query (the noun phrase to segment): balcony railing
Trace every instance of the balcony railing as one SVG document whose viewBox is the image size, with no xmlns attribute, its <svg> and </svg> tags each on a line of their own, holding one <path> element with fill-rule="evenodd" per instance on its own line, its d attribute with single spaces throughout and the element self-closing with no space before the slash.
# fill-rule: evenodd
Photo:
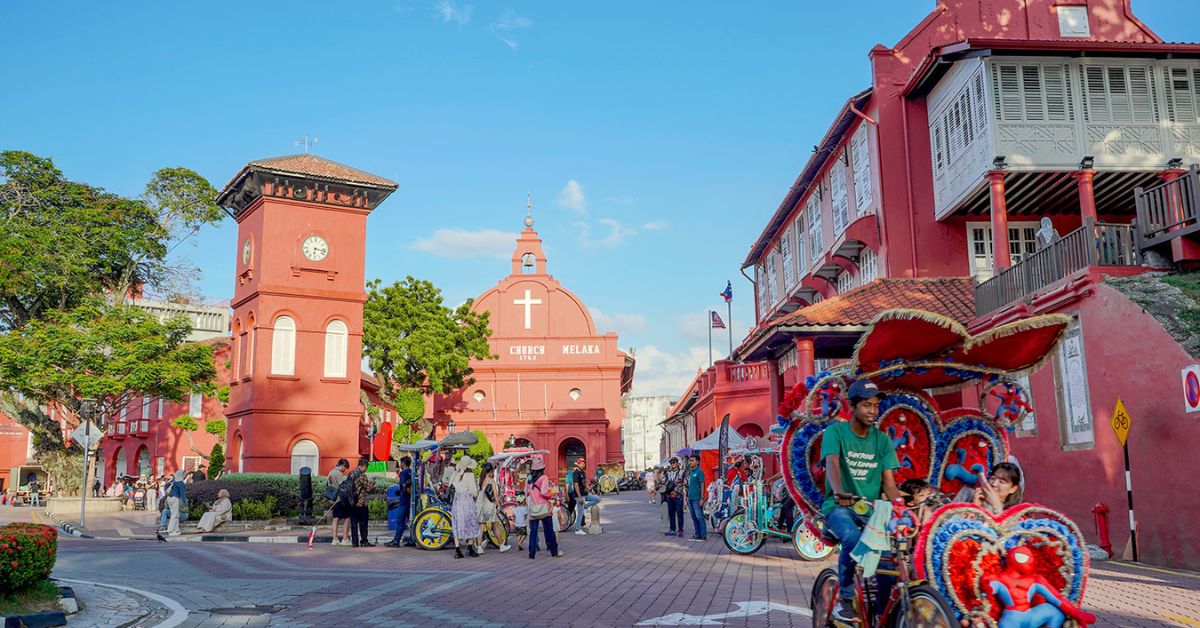
<svg viewBox="0 0 1200 628">
<path fill-rule="evenodd" d="M 1176 179 L 1145 188 L 1136 188 L 1135 195 L 1139 249 L 1144 249 L 1200 230 L 1200 169 L 1194 165 L 1191 170 Z"/>
<path fill-rule="evenodd" d="M 1133 227 L 1129 225 L 1106 223 L 1096 223 L 1091 219 L 1085 219 L 1083 226 L 1067 234 L 1049 246 L 1027 256 L 1018 263 L 977 286 L 975 292 L 977 315 L 982 315 L 1021 299 L 1070 275 L 1091 266 L 1134 266 L 1139 264 Z"/>
</svg>

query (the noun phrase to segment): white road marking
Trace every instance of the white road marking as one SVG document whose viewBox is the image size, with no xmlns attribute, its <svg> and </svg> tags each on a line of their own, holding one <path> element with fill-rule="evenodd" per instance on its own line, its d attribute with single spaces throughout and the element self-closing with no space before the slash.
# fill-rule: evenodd
<svg viewBox="0 0 1200 628">
<path fill-rule="evenodd" d="M 173 613 L 167 619 L 158 624 L 153 628 L 172 628 L 181 624 L 188 618 L 189 613 L 179 602 L 161 595 L 143 590 L 125 586 L 82 580 L 55 578 L 63 582 L 85 584 L 127 591 L 152 599 L 166 606 Z"/>
<path fill-rule="evenodd" d="M 729 612 L 704 615 L 690 615 L 683 613 L 675 613 L 639 622 L 637 626 L 691 626 L 724 625 L 723 619 L 737 619 L 766 614 L 772 611 L 778 611 L 802 616 L 811 617 L 812 613 L 809 609 L 770 602 L 760 601 L 736 602 L 738 609 Z"/>
</svg>

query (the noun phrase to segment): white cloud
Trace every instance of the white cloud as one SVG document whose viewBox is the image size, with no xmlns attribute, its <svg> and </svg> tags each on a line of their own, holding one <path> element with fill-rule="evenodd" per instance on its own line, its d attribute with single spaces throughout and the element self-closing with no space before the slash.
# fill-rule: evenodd
<svg viewBox="0 0 1200 628">
<path fill-rule="evenodd" d="M 438 0 L 434 5 L 434 9 L 437 15 L 441 17 L 443 23 L 455 22 L 460 29 L 470 20 L 474 8 L 471 4 L 460 8 L 451 0 Z"/>
<path fill-rule="evenodd" d="M 571 179 L 566 184 L 558 196 L 556 203 L 559 207 L 567 208 L 578 213 L 585 213 L 587 208 L 587 201 L 581 185 L 577 180 Z"/>
<path fill-rule="evenodd" d="M 591 239 L 591 226 L 585 222 L 578 222 L 574 225 L 579 229 L 580 237 L 580 244 L 585 247 L 592 248 L 596 247 L 611 248 L 616 246 L 622 242 L 628 237 L 635 235 L 636 231 L 622 225 L 616 220 L 606 218 L 596 221 L 601 225 L 609 228 L 608 235 L 598 239 Z"/>
<path fill-rule="evenodd" d="M 669 353 L 661 350 L 652 344 L 636 349 L 636 364 L 632 396 L 667 395 L 677 398 L 682 395 L 687 387 L 696 376 L 698 369 L 708 368 L 708 348 L 704 346 L 692 346 L 680 353 Z"/>
<path fill-rule="evenodd" d="M 705 312 L 691 312 L 683 315 L 680 320 L 678 330 L 683 336 L 699 340 L 706 340 L 708 336 L 709 315 L 706 310 Z"/>
<path fill-rule="evenodd" d="M 482 257 L 509 259 L 514 249 L 517 234 L 491 229 L 472 231 L 455 228 L 440 228 L 428 237 L 419 238 L 408 244 L 407 248 L 432 254 L 441 257 L 463 258 Z"/>
<path fill-rule="evenodd" d="M 651 231 L 658 230 L 663 230 L 669 227 L 669 223 L 663 220 L 656 220 L 643 225 L 643 230 L 647 230 Z"/>
<path fill-rule="evenodd" d="M 602 334 L 611 331 L 616 332 L 619 336 L 631 332 L 640 332 L 646 330 L 648 326 L 646 316 L 639 314 L 617 313 L 610 315 L 596 308 L 592 307 L 589 309 L 596 327 L 596 333 Z"/>
<path fill-rule="evenodd" d="M 515 36 L 515 31 L 532 28 L 533 23 L 530 19 L 520 16 L 510 9 L 506 9 L 497 22 L 492 23 L 488 29 L 499 39 L 514 51 L 518 49 L 518 42 Z"/>
</svg>

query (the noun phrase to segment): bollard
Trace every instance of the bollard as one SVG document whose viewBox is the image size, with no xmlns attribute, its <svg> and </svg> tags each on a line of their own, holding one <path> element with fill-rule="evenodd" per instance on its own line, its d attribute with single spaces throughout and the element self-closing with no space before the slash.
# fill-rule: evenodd
<svg viewBox="0 0 1200 628">
<path fill-rule="evenodd" d="M 316 526 L 313 526 L 310 531 L 307 542 L 307 547 L 310 551 L 313 547 L 313 545 L 315 534 L 317 529 Z"/>
<path fill-rule="evenodd" d="M 1096 528 L 1100 546 L 1111 558 L 1113 554 L 1111 542 L 1109 535 L 1108 518 L 1109 508 L 1102 503 L 1098 503 L 1090 510 L 1094 515 L 1094 521 Z"/>
</svg>

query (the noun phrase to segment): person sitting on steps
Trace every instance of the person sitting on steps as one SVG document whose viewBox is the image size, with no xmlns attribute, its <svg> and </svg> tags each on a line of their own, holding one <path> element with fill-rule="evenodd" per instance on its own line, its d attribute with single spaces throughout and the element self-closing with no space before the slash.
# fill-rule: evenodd
<svg viewBox="0 0 1200 628">
<path fill-rule="evenodd" d="M 823 431 L 821 454 L 826 466 L 825 498 L 822 508 L 828 530 L 841 544 L 838 566 L 839 602 L 832 613 L 835 619 L 848 622 L 856 621 L 857 614 L 854 605 L 856 561 L 850 556 L 867 522 L 868 504 L 885 492 L 889 501 L 901 497 L 893 472 L 900 466 L 892 442 L 887 435 L 875 426 L 881 400 L 885 396 L 872 381 L 856 380 L 848 389 L 847 397 L 852 408 L 850 421 L 834 423 Z"/>
</svg>

